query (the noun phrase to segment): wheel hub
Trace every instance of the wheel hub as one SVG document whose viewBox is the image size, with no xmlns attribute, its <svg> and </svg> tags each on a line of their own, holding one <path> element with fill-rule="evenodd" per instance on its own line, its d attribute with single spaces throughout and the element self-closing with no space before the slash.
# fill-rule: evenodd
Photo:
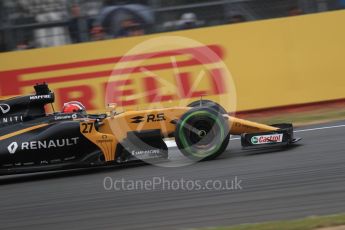
<svg viewBox="0 0 345 230">
<path fill-rule="evenodd" d="M 198 132 L 198 136 L 201 138 L 205 137 L 207 134 L 208 133 L 204 130 L 199 130 Z"/>
</svg>

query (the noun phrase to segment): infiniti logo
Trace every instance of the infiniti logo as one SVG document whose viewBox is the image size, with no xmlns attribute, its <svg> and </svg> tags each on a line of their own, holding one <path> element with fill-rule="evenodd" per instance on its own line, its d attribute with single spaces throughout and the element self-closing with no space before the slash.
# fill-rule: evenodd
<svg viewBox="0 0 345 230">
<path fill-rule="evenodd" d="M 1 110 L 2 114 L 5 114 L 9 112 L 10 110 L 10 106 L 7 104 L 0 104 L 0 112 Z"/>
</svg>

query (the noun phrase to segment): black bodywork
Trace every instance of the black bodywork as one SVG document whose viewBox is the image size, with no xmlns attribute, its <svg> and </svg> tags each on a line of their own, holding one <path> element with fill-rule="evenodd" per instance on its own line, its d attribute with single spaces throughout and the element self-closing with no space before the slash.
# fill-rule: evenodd
<svg viewBox="0 0 345 230">
<path fill-rule="evenodd" d="M 47 85 L 44 84 L 35 86 L 35 94 L 33 95 L 14 97 L 7 100 L 0 101 L 0 174 L 4 174 L 31 171 L 37 171 L 56 168 L 67 167 L 77 164 L 87 164 L 89 155 L 93 153 L 99 152 L 98 148 L 80 133 L 80 121 L 74 119 L 84 119 L 87 115 L 80 113 L 69 114 L 55 113 L 47 115 L 45 111 L 45 106 L 54 102 L 54 94 L 49 89 Z M 93 119 L 102 119 L 102 116 L 98 116 Z"/>
<path fill-rule="evenodd" d="M 55 97 L 46 84 L 35 85 L 35 94 L 26 96 L 20 96 L 0 101 L 0 175 L 56 170 L 95 166 L 102 166 L 106 164 L 136 162 L 143 160 L 133 156 L 131 152 L 143 151 L 150 146 L 154 149 L 158 150 L 160 155 L 156 158 L 167 158 L 167 147 L 160 133 L 155 130 L 150 131 L 129 133 L 128 138 L 122 143 L 118 144 L 115 155 L 119 157 L 113 162 L 105 162 L 102 152 L 97 145 L 93 143 L 82 134 L 80 130 L 80 122 L 93 120 L 96 130 L 107 116 L 105 114 L 95 115 L 85 114 L 87 113 L 82 111 L 71 114 L 58 113 L 47 114 L 45 107 L 54 102 Z M 131 143 L 134 142 L 129 140 L 132 136 L 140 139 L 144 145 L 132 146 L 130 144 L 126 146 L 126 142 Z"/>
</svg>

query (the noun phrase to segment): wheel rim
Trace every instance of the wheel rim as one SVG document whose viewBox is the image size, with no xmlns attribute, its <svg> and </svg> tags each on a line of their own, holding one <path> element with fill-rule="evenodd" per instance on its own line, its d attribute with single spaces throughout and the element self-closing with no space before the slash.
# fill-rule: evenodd
<svg viewBox="0 0 345 230">
<path fill-rule="evenodd" d="M 182 121 L 180 131 L 179 129 L 179 134 L 184 151 L 190 155 L 194 156 L 198 158 L 204 158 L 209 156 L 213 154 L 219 150 L 225 137 L 225 133 L 223 125 L 218 116 L 215 115 L 206 111 L 196 111 L 190 114 Z M 196 120 L 194 116 L 198 116 Z M 187 127 L 194 127 L 191 129 Z"/>
</svg>

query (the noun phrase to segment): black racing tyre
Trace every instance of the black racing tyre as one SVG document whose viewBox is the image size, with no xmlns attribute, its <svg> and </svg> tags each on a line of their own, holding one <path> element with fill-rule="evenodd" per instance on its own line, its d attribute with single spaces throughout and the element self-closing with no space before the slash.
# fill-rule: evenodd
<svg viewBox="0 0 345 230">
<path fill-rule="evenodd" d="M 222 114 L 228 114 L 224 107 L 223 107 L 219 104 L 213 101 L 209 100 L 197 100 L 199 101 L 195 101 L 189 104 L 188 107 L 194 107 L 192 108 L 201 107 L 208 107 L 214 109 L 216 111 L 217 111 Z"/>
<path fill-rule="evenodd" d="M 187 157 L 196 161 L 211 160 L 217 157 L 225 151 L 229 143 L 230 132 L 229 131 L 229 127 L 224 117 L 218 112 L 211 108 L 205 107 L 196 107 L 185 113 L 180 119 L 177 124 L 175 132 L 175 141 L 180 151 Z"/>
</svg>

